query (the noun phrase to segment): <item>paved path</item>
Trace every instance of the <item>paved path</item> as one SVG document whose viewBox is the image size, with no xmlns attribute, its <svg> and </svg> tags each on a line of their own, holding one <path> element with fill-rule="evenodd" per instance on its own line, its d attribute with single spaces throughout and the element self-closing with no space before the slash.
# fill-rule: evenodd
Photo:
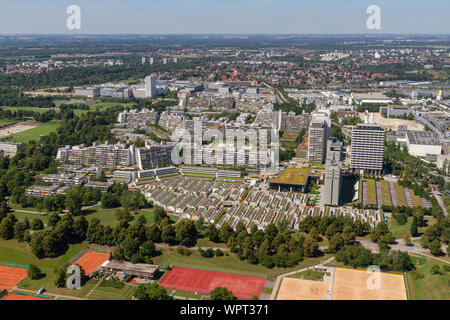
<svg viewBox="0 0 450 320">
<path fill-rule="evenodd" d="M 419 254 L 428 254 L 430 253 L 429 249 L 425 248 L 419 243 L 412 242 L 411 245 L 407 245 L 402 239 L 397 239 L 395 244 L 389 244 L 390 249 L 393 250 L 398 250 Z M 358 242 L 363 246 L 368 249 L 374 251 L 379 251 L 379 248 L 377 244 L 370 240 L 359 240 Z M 446 251 L 447 245 L 442 245 L 442 249 L 445 253 Z"/>
<path fill-rule="evenodd" d="M 43 295 L 50 295 L 55 297 L 54 300 L 61 298 L 75 300 L 86 300 L 85 298 L 81 298 L 77 297 L 64 295 L 51 293 L 46 291 Z M 20 288 L 19 289 L 16 285 L 12 290 L 20 291 L 34 294 L 35 295 L 36 295 L 36 291 L 29 290 Z"/>
<path fill-rule="evenodd" d="M 162 243 L 157 243 L 159 244 L 155 244 L 155 247 L 160 248 L 168 248 L 172 249 L 183 248 L 193 250 L 197 250 L 200 248 L 203 250 L 211 249 L 214 250 L 219 249 L 222 251 L 230 252 L 229 251 L 231 250 L 229 248 L 213 247 L 198 247 L 200 246 L 187 247 L 179 245 L 170 245 Z"/>
<path fill-rule="evenodd" d="M 443 211 L 445 216 L 449 215 L 448 214 L 448 212 L 444 203 L 441 196 L 440 195 L 437 191 L 434 191 L 433 194 L 441 208 L 442 208 Z"/>
<path fill-rule="evenodd" d="M 270 300 L 274 300 L 276 299 L 276 295 L 281 282 L 282 278 L 293 274 L 303 272 L 309 269 L 311 269 L 315 266 L 320 265 L 325 265 L 334 259 L 334 257 L 331 257 L 323 262 L 315 265 L 298 270 L 293 271 L 285 274 L 279 275 L 276 280 L 270 297 Z"/>
</svg>

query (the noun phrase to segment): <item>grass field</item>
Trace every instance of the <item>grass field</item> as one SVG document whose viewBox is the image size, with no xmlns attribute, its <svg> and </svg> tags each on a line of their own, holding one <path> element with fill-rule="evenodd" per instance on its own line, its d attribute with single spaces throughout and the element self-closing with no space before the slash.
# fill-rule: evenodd
<svg viewBox="0 0 450 320">
<path fill-rule="evenodd" d="M 130 300 L 132 295 L 136 288 L 136 286 L 123 284 L 125 285 L 121 288 L 108 285 L 113 281 L 103 280 L 100 284 L 91 294 L 88 298 L 90 300 Z"/>
<path fill-rule="evenodd" d="M 19 212 L 16 211 L 12 213 L 17 219 L 19 221 L 24 221 L 26 217 L 30 223 L 36 218 L 42 220 L 42 222 L 45 224 L 43 225 L 47 225 L 48 220 L 50 215 L 46 215 L 37 213 L 33 213 Z"/>
<path fill-rule="evenodd" d="M 177 290 L 171 295 L 175 296 L 187 298 L 198 299 L 202 299 L 200 298 L 204 295 L 198 294 L 196 294 L 192 292 L 185 291 L 179 290 Z M 169 291 L 170 293 L 170 290 Z"/>
<path fill-rule="evenodd" d="M 101 224 L 114 227 L 112 226 L 118 225 L 119 221 L 116 217 L 115 212 L 115 211 L 119 209 L 120 208 L 108 209 L 104 209 L 99 205 L 97 205 L 93 207 L 88 209 L 83 210 L 83 214 L 90 223 L 94 218 L 95 218 L 99 219 Z"/>
<path fill-rule="evenodd" d="M 323 281 L 323 279 L 326 273 L 313 270 L 310 269 L 299 273 L 297 273 L 294 274 L 287 276 L 291 278 L 296 278 L 300 279 L 318 281 Z"/>
<path fill-rule="evenodd" d="M 426 258 L 426 262 L 422 264 L 416 264 L 416 270 L 414 271 L 408 272 L 407 276 L 411 299 L 418 300 L 450 300 L 450 271 L 444 271 L 443 268 L 446 264 L 447 267 L 450 265 Z M 431 274 L 431 268 L 434 265 L 439 265 L 443 274 Z"/>
<path fill-rule="evenodd" d="M 413 219 L 412 217 L 408 217 L 407 223 L 403 224 L 405 225 L 400 225 L 395 218 L 391 218 L 391 224 L 390 231 L 392 232 L 396 239 L 404 239 L 406 235 L 410 235 L 410 230 Z"/>
<path fill-rule="evenodd" d="M 37 127 L 17 133 L 12 136 L 9 140 L 11 141 L 18 142 L 27 143 L 32 140 L 34 140 L 38 141 L 41 135 L 46 135 L 50 133 L 51 132 L 56 132 L 56 130 L 59 126 L 61 121 L 57 120 L 53 120 L 48 122 L 44 123 Z"/>
</svg>

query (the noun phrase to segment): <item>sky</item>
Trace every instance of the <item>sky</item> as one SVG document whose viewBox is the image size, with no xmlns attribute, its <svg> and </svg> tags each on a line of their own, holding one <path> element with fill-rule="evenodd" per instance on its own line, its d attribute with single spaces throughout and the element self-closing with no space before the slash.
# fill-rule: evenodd
<svg viewBox="0 0 450 320">
<path fill-rule="evenodd" d="M 256 34 L 260 33 L 283 34 L 402 34 L 450 34 L 450 0 L 287 0 L 70 0 L 0 0 L 0 34 L 182 34 Z M 79 5 L 81 12 L 81 29 L 67 29 L 66 22 L 70 15 L 66 12 L 68 5 Z M 377 5 L 380 9 L 381 29 L 368 29 L 366 21 L 370 15 L 365 12 L 370 5 Z"/>
</svg>

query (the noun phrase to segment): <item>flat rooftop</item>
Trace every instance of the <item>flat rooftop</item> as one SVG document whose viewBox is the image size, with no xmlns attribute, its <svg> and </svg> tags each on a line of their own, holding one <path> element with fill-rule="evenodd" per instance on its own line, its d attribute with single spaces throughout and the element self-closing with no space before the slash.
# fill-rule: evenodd
<svg viewBox="0 0 450 320">
<path fill-rule="evenodd" d="M 308 168 L 288 168 L 284 171 L 281 171 L 278 176 L 269 180 L 270 183 L 286 184 L 297 185 L 305 185 L 306 182 L 309 175 L 310 169 Z"/>
<path fill-rule="evenodd" d="M 157 271 L 159 267 L 158 265 L 144 264 L 142 263 L 134 264 L 130 262 L 124 261 L 114 260 L 112 260 L 104 267 L 113 269 L 124 270 L 132 272 L 144 273 L 148 273 L 152 274 Z"/>
<path fill-rule="evenodd" d="M 427 145 L 440 145 L 439 139 L 435 133 L 431 131 L 408 131 L 407 133 L 407 137 L 410 144 Z"/>
</svg>

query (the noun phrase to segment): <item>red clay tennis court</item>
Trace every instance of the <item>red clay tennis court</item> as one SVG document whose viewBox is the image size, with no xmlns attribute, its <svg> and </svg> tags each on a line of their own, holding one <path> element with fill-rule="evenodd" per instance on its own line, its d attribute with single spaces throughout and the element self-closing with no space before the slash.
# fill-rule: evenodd
<svg viewBox="0 0 450 320">
<path fill-rule="evenodd" d="M 27 274 L 28 270 L 26 269 L 14 267 L 0 265 L 0 289 L 11 289 L 18 283 L 22 280 L 27 277 Z"/>
<path fill-rule="evenodd" d="M 160 282 L 159 285 L 166 288 L 171 289 L 208 294 L 217 287 L 225 287 L 229 290 L 231 290 L 236 297 L 240 299 L 249 299 L 253 296 L 259 296 L 261 293 L 267 279 L 257 277 L 236 275 L 232 274 L 218 272 L 184 268 L 178 267 L 173 267 L 164 277 Z"/>
<path fill-rule="evenodd" d="M 109 253 L 102 252 L 91 250 L 89 250 L 73 263 L 80 265 L 84 270 L 87 275 L 91 274 L 95 271 L 97 271 L 100 266 L 107 260 L 109 259 Z"/>
<path fill-rule="evenodd" d="M 4 297 L 0 300 L 50 300 L 46 298 L 44 298 L 28 295 L 12 293 L 9 293 Z"/>
</svg>

